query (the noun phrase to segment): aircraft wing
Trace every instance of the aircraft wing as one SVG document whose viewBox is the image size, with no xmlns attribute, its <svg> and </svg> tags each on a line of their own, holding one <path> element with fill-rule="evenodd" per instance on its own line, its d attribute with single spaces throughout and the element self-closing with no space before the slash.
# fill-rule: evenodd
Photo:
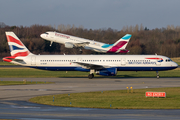
<svg viewBox="0 0 180 120">
<path fill-rule="evenodd" d="M 84 47 L 86 45 L 90 44 L 90 42 L 83 42 L 81 43 L 72 43 L 77 47 Z"/>
<path fill-rule="evenodd" d="M 72 62 L 80 65 L 84 68 L 89 69 L 97 69 L 95 70 L 100 69 L 109 68 L 111 66 L 107 66 L 95 64 L 88 63 L 78 62 Z"/>
</svg>

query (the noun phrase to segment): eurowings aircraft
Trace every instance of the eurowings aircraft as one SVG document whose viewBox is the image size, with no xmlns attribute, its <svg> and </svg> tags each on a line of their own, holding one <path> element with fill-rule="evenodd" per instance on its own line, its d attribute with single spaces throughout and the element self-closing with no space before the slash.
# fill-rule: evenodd
<svg viewBox="0 0 180 120">
<path fill-rule="evenodd" d="M 51 41 L 50 46 L 51 46 L 53 42 L 55 42 L 59 43 L 64 44 L 66 48 L 72 48 L 77 47 L 86 49 L 91 50 L 98 52 L 105 53 L 126 53 L 130 51 L 126 49 L 125 49 L 131 37 L 131 35 L 129 34 L 127 34 L 123 37 L 113 44 L 106 44 L 101 42 L 93 41 L 95 40 L 90 40 L 69 35 L 55 32 L 47 32 L 40 35 L 41 37 L 42 38 L 46 40 Z"/>
<path fill-rule="evenodd" d="M 157 78 L 159 78 L 158 70 L 159 71 L 175 69 L 179 66 L 169 58 L 164 56 L 158 55 L 36 55 L 31 53 L 24 45 L 16 35 L 12 32 L 6 32 L 6 35 L 10 50 L 11 56 L 3 58 L 4 61 L 9 62 L 16 64 L 33 68 L 45 70 L 60 71 L 76 71 L 91 72 L 88 76 L 89 79 L 92 79 L 94 77 L 94 73 L 105 76 L 114 76 L 116 75 L 118 71 L 156 71 L 157 73 Z"/>
</svg>

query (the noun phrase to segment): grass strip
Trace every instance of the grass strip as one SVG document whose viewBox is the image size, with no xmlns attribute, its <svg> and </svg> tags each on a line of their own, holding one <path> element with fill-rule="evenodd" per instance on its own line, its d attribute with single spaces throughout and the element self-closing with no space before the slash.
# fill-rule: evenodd
<svg viewBox="0 0 180 120">
<path fill-rule="evenodd" d="M 179 65 L 180 65 L 180 57 L 175 57 L 177 58 L 170 58 Z"/>
<path fill-rule="evenodd" d="M 51 77 L 55 78 L 62 77 L 87 77 L 89 73 L 89 72 L 70 71 L 48 71 L 35 69 L 29 68 L 24 67 L 26 68 L 0 68 L 0 77 L 33 77 L 38 77 L 36 78 L 45 77 Z M 136 77 L 156 77 L 156 72 L 154 71 L 137 71 L 139 72 L 133 71 L 118 71 L 117 75 L 115 76 L 107 76 L 108 78 L 119 77 L 117 78 L 129 77 L 127 78 Z M 160 78 L 161 77 L 180 77 L 180 68 L 178 68 L 174 70 L 164 71 L 159 71 Z M 104 78 L 104 76 L 96 75 L 94 76 L 96 77 L 100 77 Z"/>
<path fill-rule="evenodd" d="M 38 84 L 50 84 L 54 82 L 41 82 L 27 81 L 26 80 L 20 81 L 6 81 L 0 80 L 0 86 L 9 85 L 25 85 Z"/>
<path fill-rule="evenodd" d="M 0 77 L 33 77 L 31 78 L 35 77 L 34 78 L 38 77 L 36 78 L 45 77 L 52 77 L 54 78 L 57 77 L 55 78 L 60 77 L 87 77 L 89 73 L 90 72 L 85 72 L 71 71 L 65 72 L 67 71 L 51 71 L 41 70 L 30 68 L 0 68 Z"/>
<path fill-rule="evenodd" d="M 9 62 L 0 62 L 0 65 L 5 66 L 11 65 L 15 65 L 15 66 L 17 65 Z"/>
<path fill-rule="evenodd" d="M 180 88 L 178 87 L 176 88 L 155 88 L 149 89 L 151 88 L 145 89 L 137 89 L 133 90 L 133 93 L 127 93 L 127 90 L 123 90 L 96 92 L 79 93 L 65 94 L 56 95 L 42 96 L 32 98 L 28 101 L 35 103 L 50 105 L 56 106 L 73 107 L 92 108 L 96 108 L 117 109 L 180 109 Z M 158 92 L 159 91 L 163 92 L 162 91 L 166 92 L 166 98 L 146 98 L 145 96 L 145 92 L 147 91 L 154 91 Z"/>
</svg>

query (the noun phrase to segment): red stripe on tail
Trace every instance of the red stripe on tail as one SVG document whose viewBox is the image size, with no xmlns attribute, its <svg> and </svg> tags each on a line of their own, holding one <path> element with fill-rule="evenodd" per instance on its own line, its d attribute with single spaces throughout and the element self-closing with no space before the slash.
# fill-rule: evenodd
<svg viewBox="0 0 180 120">
<path fill-rule="evenodd" d="M 13 55 L 15 57 L 21 56 L 24 57 L 29 55 L 29 52 L 27 51 L 25 52 L 19 52 Z"/>
<path fill-rule="evenodd" d="M 13 42 L 18 44 L 22 46 L 24 46 L 21 41 L 18 40 L 11 36 L 7 35 L 6 37 L 7 37 L 8 42 Z"/>
<path fill-rule="evenodd" d="M 121 41 L 115 45 L 115 47 L 119 47 L 120 48 L 126 44 L 128 42 L 124 41 Z"/>
</svg>

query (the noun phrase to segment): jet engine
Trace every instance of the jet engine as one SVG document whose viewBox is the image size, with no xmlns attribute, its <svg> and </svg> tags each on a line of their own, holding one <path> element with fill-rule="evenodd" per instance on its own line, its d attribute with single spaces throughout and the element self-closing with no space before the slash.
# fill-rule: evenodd
<svg viewBox="0 0 180 120">
<path fill-rule="evenodd" d="M 97 71 L 96 72 L 97 75 L 110 76 L 116 76 L 117 72 L 117 68 L 107 68 L 105 69 L 104 69 Z"/>
<path fill-rule="evenodd" d="M 74 46 L 72 43 L 66 42 L 65 45 L 66 48 L 73 48 Z"/>
</svg>

